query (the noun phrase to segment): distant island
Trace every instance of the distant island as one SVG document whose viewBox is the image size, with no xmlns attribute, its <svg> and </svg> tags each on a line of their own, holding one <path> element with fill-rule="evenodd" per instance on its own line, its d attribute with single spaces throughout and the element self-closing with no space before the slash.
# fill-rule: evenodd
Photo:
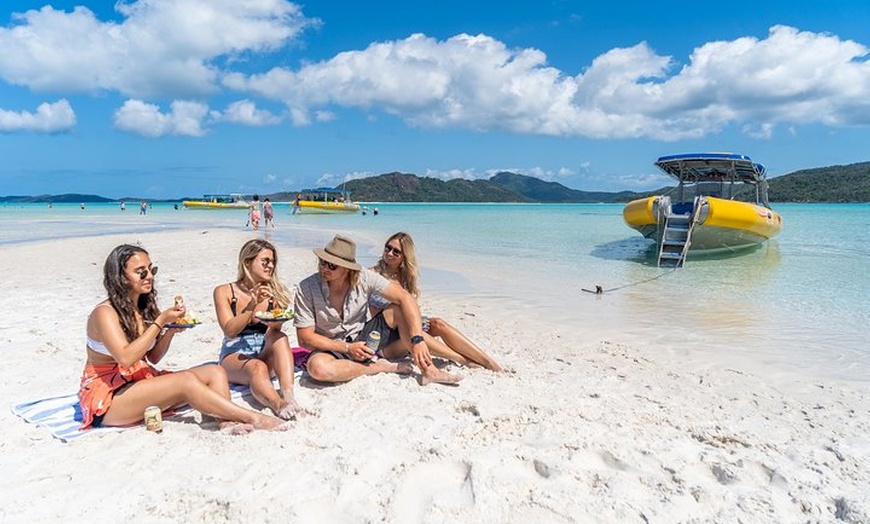
<svg viewBox="0 0 870 524">
<path fill-rule="evenodd" d="M 486 180 L 453 179 L 448 181 L 406 173 L 393 172 L 350 181 L 342 186 L 351 193 L 355 201 L 362 202 L 514 202 L 537 203 L 620 203 L 647 196 L 660 194 L 671 189 L 666 187 L 646 192 L 605 192 L 576 190 L 555 182 L 548 182 L 532 177 L 509 172 L 500 172 Z M 806 169 L 769 179 L 769 201 L 774 202 L 829 203 L 859 203 L 870 202 L 870 161 L 848 165 Z M 136 197 L 113 199 L 95 195 L 65 194 L 30 196 L 0 196 L 0 203 L 31 203 L 140 202 L 175 202 L 195 199 L 200 197 L 188 197 L 177 199 L 155 199 Z M 261 195 L 261 198 L 269 197 L 273 202 L 286 202 L 294 200 L 297 190 Z M 735 197 L 742 200 L 754 200 L 751 188 L 747 187 Z"/>
</svg>

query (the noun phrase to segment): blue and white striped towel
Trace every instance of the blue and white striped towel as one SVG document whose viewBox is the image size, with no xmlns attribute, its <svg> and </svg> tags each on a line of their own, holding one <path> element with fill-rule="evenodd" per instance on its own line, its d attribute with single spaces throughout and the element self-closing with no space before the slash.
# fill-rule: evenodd
<svg viewBox="0 0 870 524">
<path fill-rule="evenodd" d="M 26 421 L 48 429 L 54 437 L 64 442 L 69 442 L 86 435 L 120 431 L 141 426 L 142 424 L 119 427 L 104 427 L 79 430 L 81 424 L 82 416 L 77 393 L 20 403 L 12 406 L 12 412 Z M 250 390 L 247 386 L 237 385 L 230 385 L 231 398 L 238 399 L 250 395 Z M 181 415 L 192 411 L 192 407 L 186 406 L 174 411 L 173 415 Z M 273 382 L 277 386 L 277 378 Z M 302 373 L 297 371 L 297 377 Z"/>
</svg>

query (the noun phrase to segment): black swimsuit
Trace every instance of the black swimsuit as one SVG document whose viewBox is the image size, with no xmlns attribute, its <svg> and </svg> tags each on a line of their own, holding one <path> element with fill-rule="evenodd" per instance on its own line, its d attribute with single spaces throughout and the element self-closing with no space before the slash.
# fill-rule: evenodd
<svg viewBox="0 0 870 524">
<path fill-rule="evenodd" d="M 256 333 L 260 333 L 265 334 L 268 328 L 264 323 L 257 322 L 247 324 L 245 328 L 237 335 L 239 337 Z M 234 316 L 237 316 L 236 305 L 237 307 L 237 298 L 235 295 L 233 284 L 229 284 L 232 295 L 230 305 L 231 310 Z"/>
</svg>

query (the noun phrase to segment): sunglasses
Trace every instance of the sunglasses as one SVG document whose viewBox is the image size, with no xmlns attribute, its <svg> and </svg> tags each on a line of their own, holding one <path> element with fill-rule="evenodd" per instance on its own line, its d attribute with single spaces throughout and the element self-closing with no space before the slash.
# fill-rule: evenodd
<svg viewBox="0 0 870 524">
<path fill-rule="evenodd" d="M 260 262 L 261 264 L 264 268 L 275 265 L 275 261 L 273 259 L 265 258 L 267 259 L 262 259 Z"/>
<path fill-rule="evenodd" d="M 337 265 L 326 261 L 327 260 L 321 259 L 319 261 L 319 266 L 327 268 L 332 271 L 336 270 L 338 267 Z"/>
<path fill-rule="evenodd" d="M 401 250 L 394 247 L 388 244 L 387 243 L 384 247 L 384 252 L 387 253 L 392 253 L 393 255 L 400 256 L 404 254 Z"/>
<path fill-rule="evenodd" d="M 148 275 L 150 271 L 151 276 L 156 276 L 158 270 L 158 266 L 154 266 L 150 268 L 142 268 L 134 271 L 138 276 L 140 280 L 144 280 Z"/>
</svg>

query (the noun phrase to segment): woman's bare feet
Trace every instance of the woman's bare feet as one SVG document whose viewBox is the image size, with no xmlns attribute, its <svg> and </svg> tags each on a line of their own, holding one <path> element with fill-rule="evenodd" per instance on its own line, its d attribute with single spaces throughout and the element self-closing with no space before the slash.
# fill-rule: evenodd
<svg viewBox="0 0 870 524">
<path fill-rule="evenodd" d="M 436 383 L 448 385 L 457 385 L 464 377 L 447 373 L 441 370 L 436 365 L 431 365 L 421 369 L 421 385 L 425 386 L 431 383 Z"/>
<path fill-rule="evenodd" d="M 299 405 L 294 398 L 292 396 L 283 399 L 282 406 L 276 411 L 276 415 L 283 420 L 296 420 L 297 417 L 311 415 L 315 415 L 314 411 L 305 408 Z"/>
<path fill-rule="evenodd" d="M 262 430 L 284 430 L 288 428 L 282 426 L 285 421 L 275 417 L 262 414 L 263 413 L 255 413 L 254 419 L 251 424 L 255 429 Z"/>
<path fill-rule="evenodd" d="M 229 435 L 242 435 L 251 433 L 257 430 L 252 424 L 243 423 L 232 421 L 224 421 L 219 424 L 219 426 L 221 433 Z"/>
</svg>

